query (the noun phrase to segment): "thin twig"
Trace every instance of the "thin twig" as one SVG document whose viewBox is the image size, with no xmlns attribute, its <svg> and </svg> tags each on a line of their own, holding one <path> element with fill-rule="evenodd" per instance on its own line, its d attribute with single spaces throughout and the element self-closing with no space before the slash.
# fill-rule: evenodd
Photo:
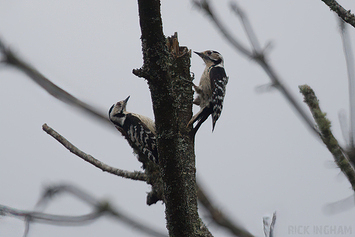
<svg viewBox="0 0 355 237">
<path fill-rule="evenodd" d="M 65 103 L 80 109 L 91 115 L 99 120 L 111 125 L 111 124 L 107 117 L 104 113 L 99 112 L 99 110 L 88 104 L 80 100 L 64 90 L 56 85 L 44 76 L 37 70 L 28 63 L 15 54 L 10 48 L 5 46 L 4 42 L 0 40 L 0 52 L 3 56 L 3 58 L 0 62 L 5 63 L 12 66 L 26 74 L 28 76 L 36 83 L 45 90 L 51 95 L 61 101 Z"/>
<path fill-rule="evenodd" d="M 214 205 L 201 186 L 202 185 L 198 185 L 198 199 L 201 205 L 209 212 L 210 216 L 217 224 L 230 230 L 233 235 L 241 237 L 252 237 L 254 236 L 242 227 L 232 221 L 226 214 L 221 211 Z"/>
<path fill-rule="evenodd" d="M 75 216 L 46 214 L 42 212 L 28 211 L 19 210 L 2 205 L 0 205 L 0 215 L 7 216 L 12 216 L 26 220 L 25 236 L 28 232 L 30 223 L 35 222 L 57 225 L 82 225 L 94 221 L 103 216 L 108 215 L 112 217 L 116 220 L 122 222 L 143 232 L 152 236 L 166 237 L 167 235 L 153 229 L 147 225 L 141 223 L 135 218 L 130 217 L 112 206 L 106 201 L 100 201 L 88 193 L 74 186 L 65 184 L 59 184 L 47 188 L 40 200 L 45 201 L 47 203 L 56 195 L 65 193 L 70 194 L 93 207 L 93 211 L 88 214 Z"/>
<path fill-rule="evenodd" d="M 262 49 L 260 44 L 255 33 L 247 16 L 242 8 L 238 6 L 236 2 L 231 2 L 230 5 L 231 8 L 235 14 L 239 17 L 241 21 L 247 36 L 255 52 L 262 52 Z"/>
<path fill-rule="evenodd" d="M 330 121 L 326 118 L 326 114 L 320 109 L 319 102 L 313 90 L 307 85 L 299 85 L 300 91 L 304 97 L 304 101 L 308 106 L 320 131 L 320 137 L 329 150 L 332 154 L 336 163 L 341 170 L 347 178 L 352 186 L 352 188 L 355 192 L 355 170 L 349 159 L 347 155 L 343 150 L 336 139 L 333 135 L 331 131 L 331 125 Z"/>
<path fill-rule="evenodd" d="M 242 20 L 243 25 L 248 36 L 254 49 L 255 50 L 251 51 L 242 45 L 236 38 L 232 36 L 216 15 L 210 5 L 209 0 L 192 0 L 193 4 L 198 7 L 206 13 L 211 19 L 218 29 L 233 46 L 234 48 L 245 56 L 251 59 L 262 67 L 271 80 L 274 87 L 277 88 L 286 99 L 294 108 L 312 131 L 318 135 L 318 132 L 315 128 L 313 121 L 310 117 L 304 110 L 292 94 L 283 83 L 281 79 L 278 75 L 275 70 L 267 59 L 267 55 L 265 54 L 265 50 L 260 50 L 261 48 L 256 37 L 247 17 L 246 14 L 239 16 Z M 235 13 L 239 14 L 244 12 L 238 5 L 232 4 L 232 8 Z"/>
<path fill-rule="evenodd" d="M 46 124 L 42 125 L 43 130 L 54 138 L 66 148 L 71 152 L 81 158 L 85 161 L 95 166 L 105 172 L 106 172 L 125 178 L 142 181 L 146 181 L 147 179 L 146 175 L 144 173 L 137 171 L 132 172 L 115 168 L 104 163 L 98 160 L 92 156 L 88 154 L 87 154 L 76 147 L 66 139 Z"/>
<path fill-rule="evenodd" d="M 213 10 L 210 5 L 208 0 L 192 0 L 192 3 L 197 7 L 204 11 L 209 16 L 225 38 L 238 50 L 243 54 L 249 58 L 253 58 L 253 53 L 244 46 L 242 44 L 239 40 L 233 37 L 226 28 L 213 11 Z"/>
<path fill-rule="evenodd" d="M 339 17 L 343 19 L 344 21 L 348 23 L 354 27 L 355 27 L 355 18 L 354 14 L 352 14 L 350 10 L 348 11 L 341 6 L 337 1 L 333 0 L 320 0 L 322 1 L 327 5 L 328 5 L 330 9 L 337 13 Z"/>
</svg>

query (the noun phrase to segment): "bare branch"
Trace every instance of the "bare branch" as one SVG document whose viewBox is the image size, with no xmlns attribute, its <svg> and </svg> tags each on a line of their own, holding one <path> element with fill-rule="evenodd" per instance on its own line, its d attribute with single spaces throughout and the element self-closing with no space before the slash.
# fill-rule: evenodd
<svg viewBox="0 0 355 237">
<path fill-rule="evenodd" d="M 46 124 L 43 124 L 42 127 L 43 130 L 54 138 L 66 148 L 71 152 L 81 158 L 85 161 L 101 169 L 102 171 L 110 173 L 121 177 L 130 179 L 134 180 L 147 181 L 147 178 L 145 174 L 141 172 L 136 171 L 132 172 L 119 169 L 115 168 L 104 163 L 100 161 L 88 154 L 87 154 L 76 147 L 62 136 Z"/>
<path fill-rule="evenodd" d="M 37 70 L 28 63 L 15 54 L 10 48 L 5 46 L 4 42 L 0 40 L 0 52 L 4 58 L 1 62 L 12 66 L 26 74 L 28 76 L 36 83 L 45 90 L 51 95 L 61 101 L 65 103 L 80 109 L 96 118 L 97 118 L 101 121 L 105 122 L 107 124 L 111 124 L 108 119 L 106 115 L 100 112 L 92 106 L 78 99 L 53 83 L 44 76 Z"/>
<path fill-rule="evenodd" d="M 353 13 L 352 15 L 350 10 L 348 11 L 341 6 L 337 1 L 333 0 L 322 0 L 325 4 L 329 6 L 330 9 L 337 13 L 339 17 L 343 19 L 344 21 L 348 23 L 354 27 L 355 27 L 355 17 Z"/>
<path fill-rule="evenodd" d="M 312 131 L 318 135 L 318 132 L 315 128 L 313 121 L 304 110 L 292 94 L 283 83 L 281 79 L 276 72 L 268 60 L 264 50 L 262 50 L 246 15 L 238 5 L 232 3 L 232 8 L 238 15 L 241 19 L 244 28 L 247 33 L 248 37 L 251 41 L 251 43 L 254 48 L 253 52 L 249 50 L 240 44 L 238 40 L 230 34 L 226 28 L 221 22 L 215 13 L 210 5 L 209 0 L 192 0 L 193 4 L 198 7 L 206 13 L 211 19 L 218 29 L 233 46 L 234 48 L 245 56 L 251 59 L 262 67 L 271 80 L 273 86 L 281 92 L 281 93 L 301 117 Z M 242 12 L 242 16 L 240 15 Z"/>
<path fill-rule="evenodd" d="M 17 217 L 26 221 L 25 236 L 27 235 L 29 229 L 30 223 L 35 222 L 57 225 L 81 225 L 95 220 L 102 216 L 107 215 L 111 216 L 116 220 L 124 223 L 152 236 L 156 236 L 165 237 L 166 235 L 151 228 L 147 225 L 141 223 L 134 218 L 130 217 L 117 209 L 112 207 L 107 201 L 100 201 L 98 200 L 88 193 L 72 185 L 61 184 L 49 187 L 46 189 L 39 202 L 48 203 L 55 195 L 67 193 L 72 195 L 93 207 L 93 211 L 91 213 L 84 215 L 72 216 L 47 214 L 42 212 L 30 211 L 24 211 L 1 205 L 0 206 L 0 215 Z"/>
<path fill-rule="evenodd" d="M 320 131 L 319 135 L 322 140 L 332 154 L 336 163 L 341 170 L 345 175 L 349 181 L 352 186 L 352 188 L 355 192 L 355 170 L 349 159 L 346 154 L 340 146 L 338 142 L 331 132 L 331 125 L 330 121 L 326 118 L 326 114 L 320 109 L 319 102 L 313 90 L 307 85 L 299 86 L 300 90 L 304 97 L 304 101 L 308 106 Z"/>
<path fill-rule="evenodd" d="M 242 227 L 235 223 L 225 214 L 214 205 L 201 187 L 202 186 L 198 185 L 198 196 L 200 204 L 209 212 L 211 218 L 219 225 L 226 228 L 226 229 L 230 230 L 233 235 L 241 237 L 252 237 L 254 236 Z"/>
</svg>

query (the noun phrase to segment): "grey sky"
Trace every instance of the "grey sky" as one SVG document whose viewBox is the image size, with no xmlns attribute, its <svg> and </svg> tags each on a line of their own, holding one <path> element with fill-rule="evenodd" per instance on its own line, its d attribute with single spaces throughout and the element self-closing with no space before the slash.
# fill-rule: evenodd
<svg viewBox="0 0 355 237">
<path fill-rule="evenodd" d="M 326 204 L 349 197 L 353 193 L 348 182 L 332 162 L 333 158 L 319 139 L 313 135 L 277 91 L 257 93 L 255 88 L 269 83 L 269 79 L 259 67 L 239 54 L 225 41 L 206 17 L 185 1 L 162 1 L 164 33 L 168 36 L 178 31 L 180 44 L 197 51 L 209 49 L 217 50 L 223 55 L 229 80 L 224 110 L 212 134 L 210 118 L 200 129 L 196 139 L 197 171 L 198 177 L 223 210 L 240 221 L 253 235 L 262 236 L 262 217 L 276 210 L 278 214 L 276 236 L 288 236 L 291 226 L 350 226 L 355 234 L 355 208 L 335 215 L 327 215 L 322 211 Z M 115 131 L 51 97 L 20 72 L 2 67 L 0 71 L 0 133 L 0 174 L 0 204 L 30 210 L 35 204 L 43 186 L 64 181 L 80 186 L 98 197 L 112 201 L 120 209 L 161 230 L 165 230 L 164 206 L 160 203 L 149 207 L 145 205 L 146 193 L 149 189 L 146 184 L 123 179 L 104 173 L 79 159 L 42 131 L 42 124 L 47 123 L 82 150 L 113 166 L 129 170 L 141 170 L 140 166 L 127 142 Z M 136 1 L 43 1 L 0 1 L 0 36 L 16 51 L 56 84 L 81 99 L 93 104 L 106 113 L 113 103 L 131 96 L 127 110 L 154 118 L 147 83 L 131 74 L 132 68 L 139 68 L 142 62 L 139 26 Z M 303 99 L 298 90 L 298 85 L 309 84 L 315 91 L 332 124 L 334 134 L 344 145 L 337 113 L 342 109 L 348 110 L 348 86 L 345 62 L 336 17 L 322 1 L 253 0 L 238 2 L 247 12 L 262 45 L 271 42 L 270 61 L 300 103 Z M 88 226 L 78 227 L 61 227 L 38 224 L 32 226 L 31 236 L 146 236 L 109 219 L 102 219 Z M 228 8 L 228 1 L 214 1 L 219 14 L 238 38 L 247 43 L 245 35 L 237 19 Z M 60 214 L 80 214 L 88 211 L 87 207 L 69 198 L 60 198 L 47 210 Z M 22 236 L 24 225 L 20 220 L 5 217 L 0 219 L 0 236 Z M 202 60 L 193 54 L 191 68 L 198 81 L 204 67 Z M 223 230 L 205 220 L 215 236 L 230 236 Z M 355 10 L 355 1 L 337 1 L 348 9 Z M 355 29 L 348 27 L 353 40 Z"/>
</svg>

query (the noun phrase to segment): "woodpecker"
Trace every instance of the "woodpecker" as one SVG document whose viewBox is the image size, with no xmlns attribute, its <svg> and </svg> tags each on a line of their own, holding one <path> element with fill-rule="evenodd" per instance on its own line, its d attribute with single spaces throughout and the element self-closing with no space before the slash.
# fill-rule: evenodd
<svg viewBox="0 0 355 237">
<path fill-rule="evenodd" d="M 129 96 L 124 100 L 118 102 L 111 107 L 109 111 L 109 119 L 121 133 L 125 138 L 138 156 L 139 161 L 143 162 L 143 168 L 145 168 L 145 163 L 149 160 L 158 163 L 158 155 L 156 141 L 156 134 L 155 123 L 149 118 L 141 115 L 128 112 L 126 110 L 127 101 L 129 100 L 130 96 Z"/>
<path fill-rule="evenodd" d="M 228 82 L 228 78 L 225 71 L 223 57 L 219 52 L 211 50 L 207 50 L 203 52 L 194 52 L 202 58 L 206 66 L 200 80 L 199 86 L 192 84 L 198 96 L 193 102 L 195 104 L 200 106 L 200 111 L 189 120 L 188 126 L 198 121 L 198 123 L 193 129 L 193 133 L 195 134 L 204 121 L 211 115 L 212 117 L 212 131 L 214 130 L 216 122 L 220 116 L 223 106 L 223 102 L 225 95 L 226 90 L 226 86 Z"/>
</svg>

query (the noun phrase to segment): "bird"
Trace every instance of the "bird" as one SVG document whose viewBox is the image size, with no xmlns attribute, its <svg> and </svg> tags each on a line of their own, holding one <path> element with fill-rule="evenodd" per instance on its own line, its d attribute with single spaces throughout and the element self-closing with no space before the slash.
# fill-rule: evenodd
<svg viewBox="0 0 355 237">
<path fill-rule="evenodd" d="M 149 118 L 145 116 L 133 113 L 127 112 L 126 109 L 127 103 L 130 97 L 129 95 L 125 100 L 120 101 L 110 107 L 109 112 L 109 119 L 121 133 L 125 138 L 138 156 L 138 160 L 143 163 L 143 168 L 145 168 L 145 165 L 148 159 L 149 160 L 157 164 L 158 164 L 158 155 L 156 137 L 156 132 L 155 125 L 154 121 Z"/>
<path fill-rule="evenodd" d="M 198 121 L 197 125 L 192 130 L 194 134 L 195 134 L 204 121 L 211 115 L 212 117 L 212 132 L 213 132 L 217 121 L 222 113 L 223 103 L 226 91 L 226 87 L 229 78 L 226 74 L 224 67 L 224 61 L 222 56 L 219 52 L 212 50 L 207 50 L 202 52 L 198 52 L 194 51 L 197 55 L 201 57 L 205 64 L 205 68 L 202 74 L 200 81 L 199 86 L 196 86 L 193 82 L 192 84 L 197 94 L 196 99 L 192 102 L 200 107 L 200 111 L 192 117 L 187 126 L 193 124 Z"/>
</svg>

